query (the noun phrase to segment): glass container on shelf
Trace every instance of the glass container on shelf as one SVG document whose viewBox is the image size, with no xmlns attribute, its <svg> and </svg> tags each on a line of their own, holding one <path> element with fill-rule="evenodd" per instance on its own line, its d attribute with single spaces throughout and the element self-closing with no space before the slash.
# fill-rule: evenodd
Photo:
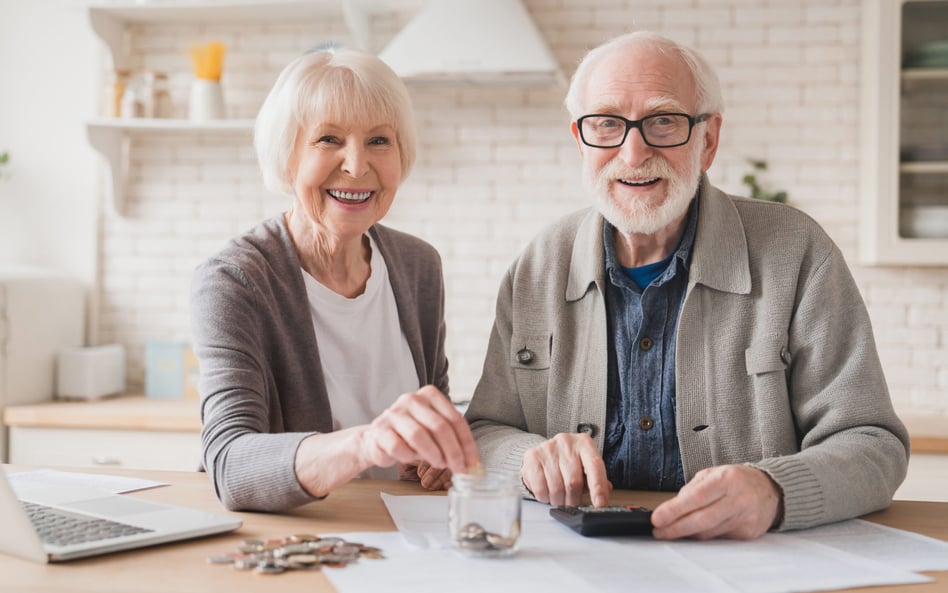
<svg viewBox="0 0 948 593">
<path fill-rule="evenodd" d="M 130 80 L 131 74 L 130 70 L 124 69 L 113 69 L 107 73 L 105 88 L 103 90 L 103 96 L 102 115 L 105 117 L 120 117 L 122 113 L 121 106 L 122 100 Z"/>
<path fill-rule="evenodd" d="M 146 70 L 142 74 L 142 91 L 141 96 L 143 117 L 150 118 L 170 118 L 172 109 L 167 74 L 158 71 Z"/>
</svg>

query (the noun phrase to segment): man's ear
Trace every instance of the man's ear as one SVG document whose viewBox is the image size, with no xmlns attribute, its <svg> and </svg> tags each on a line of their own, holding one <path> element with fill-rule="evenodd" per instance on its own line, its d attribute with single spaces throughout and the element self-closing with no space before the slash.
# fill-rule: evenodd
<svg viewBox="0 0 948 593">
<path fill-rule="evenodd" d="M 719 144 L 719 137 L 723 118 L 720 113 L 714 113 L 704 123 L 704 127 L 703 134 L 704 144 L 701 156 L 701 168 L 702 172 L 706 172 L 711 166 L 714 160 Z"/>
<path fill-rule="evenodd" d="M 582 142 L 579 132 L 578 126 L 575 120 L 570 123 L 570 130 L 579 150 L 580 154 L 583 155 L 584 153 L 585 146 Z"/>
</svg>

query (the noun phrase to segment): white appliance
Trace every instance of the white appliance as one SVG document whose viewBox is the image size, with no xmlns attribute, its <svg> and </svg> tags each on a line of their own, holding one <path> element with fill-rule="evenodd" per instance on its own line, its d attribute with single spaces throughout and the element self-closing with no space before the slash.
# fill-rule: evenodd
<svg viewBox="0 0 948 593">
<path fill-rule="evenodd" d="M 546 85 L 565 81 L 557 62 L 528 12 L 519 0 L 429 0 L 422 10 L 392 39 L 379 55 L 400 77 L 411 83 L 468 83 L 491 84 Z"/>
<path fill-rule="evenodd" d="M 85 290 L 78 280 L 45 269 L 0 264 L 0 417 L 6 406 L 34 403 L 53 399 L 56 385 L 56 359 L 59 349 L 83 345 L 85 332 Z M 0 422 L 0 461 L 7 462 L 7 427 Z"/>
</svg>

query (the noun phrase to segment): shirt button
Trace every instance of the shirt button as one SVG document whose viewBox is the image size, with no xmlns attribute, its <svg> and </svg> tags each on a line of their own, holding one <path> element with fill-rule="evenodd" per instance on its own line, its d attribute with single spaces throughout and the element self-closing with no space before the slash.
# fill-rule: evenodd
<svg viewBox="0 0 948 593">
<path fill-rule="evenodd" d="M 517 355 L 517 359 L 521 364 L 528 365 L 533 361 L 534 357 L 533 353 L 525 347 L 518 351 Z"/>
<path fill-rule="evenodd" d="M 596 435 L 597 429 L 594 424 L 585 423 L 581 423 L 577 425 L 577 432 L 589 435 L 590 437 L 594 437 Z"/>
<path fill-rule="evenodd" d="M 644 351 L 649 351 L 653 346 L 653 340 L 648 337 L 643 337 L 639 343 L 640 348 Z"/>
<path fill-rule="evenodd" d="M 651 429 L 654 425 L 653 419 L 647 416 L 645 416 L 639 419 L 639 426 L 641 429 L 646 431 Z"/>
</svg>

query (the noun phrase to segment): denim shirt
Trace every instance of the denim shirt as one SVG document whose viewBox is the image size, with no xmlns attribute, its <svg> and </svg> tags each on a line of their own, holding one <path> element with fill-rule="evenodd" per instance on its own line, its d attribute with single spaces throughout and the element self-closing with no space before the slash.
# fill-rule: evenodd
<svg viewBox="0 0 948 593">
<path fill-rule="evenodd" d="M 698 201 L 697 195 L 689 208 L 684 233 L 668 267 L 642 290 L 617 260 L 614 227 L 606 221 L 603 231 L 606 271 L 606 301 L 609 347 L 606 430 L 603 455 L 608 476 L 614 487 L 622 489 L 677 490 L 685 485 L 675 419 L 675 369 L 676 339 L 679 313 L 687 289 L 689 257 L 696 233 Z"/>
</svg>

